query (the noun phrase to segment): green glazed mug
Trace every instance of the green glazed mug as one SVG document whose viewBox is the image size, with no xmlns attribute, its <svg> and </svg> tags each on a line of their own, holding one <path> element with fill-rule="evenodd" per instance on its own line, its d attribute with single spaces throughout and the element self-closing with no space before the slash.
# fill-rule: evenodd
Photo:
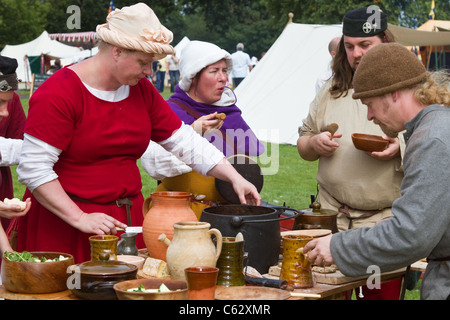
<svg viewBox="0 0 450 320">
<path fill-rule="evenodd" d="M 223 237 L 222 242 L 222 250 L 217 262 L 216 266 L 219 268 L 219 272 L 217 282 L 217 286 L 241 286 L 245 285 L 245 279 L 243 271 L 244 247 L 244 240 L 238 241 L 233 237 Z"/>
</svg>

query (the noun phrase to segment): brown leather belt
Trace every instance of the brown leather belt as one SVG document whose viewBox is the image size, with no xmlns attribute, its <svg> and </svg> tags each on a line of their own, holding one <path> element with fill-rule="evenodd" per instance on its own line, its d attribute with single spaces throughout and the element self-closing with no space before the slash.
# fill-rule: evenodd
<svg viewBox="0 0 450 320">
<path fill-rule="evenodd" d="M 131 217 L 131 207 L 134 203 L 129 199 L 131 198 L 124 198 L 118 199 L 112 202 L 104 203 L 98 203 L 85 199 L 83 199 L 79 197 L 74 195 L 68 194 L 71 199 L 87 203 L 102 205 L 117 205 L 117 207 L 121 207 L 125 205 L 126 209 L 128 226 L 132 226 Z"/>
<path fill-rule="evenodd" d="M 339 212 L 344 214 L 349 220 L 349 224 L 348 228 L 349 230 L 352 229 L 353 225 L 353 220 L 355 220 L 367 218 L 372 216 L 380 212 L 382 210 L 369 211 L 365 211 L 365 213 L 357 217 L 352 217 L 349 211 L 349 209 L 352 209 L 347 205 L 343 204 L 338 210 Z M 358 211 L 362 211 L 364 210 L 360 210 Z"/>
</svg>

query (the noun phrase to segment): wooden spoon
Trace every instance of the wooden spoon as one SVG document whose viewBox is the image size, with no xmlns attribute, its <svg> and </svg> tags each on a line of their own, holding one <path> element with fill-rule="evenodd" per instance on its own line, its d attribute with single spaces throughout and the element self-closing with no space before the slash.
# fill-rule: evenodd
<svg viewBox="0 0 450 320">
<path fill-rule="evenodd" d="M 327 126 L 327 131 L 329 131 L 331 133 L 330 140 L 332 140 L 334 135 L 337 131 L 339 127 L 338 124 L 334 123 L 332 123 Z"/>
</svg>

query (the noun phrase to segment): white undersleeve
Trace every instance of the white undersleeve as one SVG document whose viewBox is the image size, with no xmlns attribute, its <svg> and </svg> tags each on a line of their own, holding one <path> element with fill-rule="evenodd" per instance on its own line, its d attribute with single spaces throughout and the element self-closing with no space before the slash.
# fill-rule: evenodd
<svg viewBox="0 0 450 320">
<path fill-rule="evenodd" d="M 57 174 L 54 172 L 53 167 L 58 160 L 62 150 L 54 147 L 28 134 L 25 134 L 20 158 L 20 162 L 17 168 L 18 179 L 20 183 L 26 185 L 31 192 L 39 186 L 45 183 L 49 182 L 58 178 Z"/>
<path fill-rule="evenodd" d="M 170 152 L 187 165 L 204 176 L 207 176 L 207 173 L 224 158 L 224 154 L 221 152 L 207 140 L 201 136 L 189 125 L 183 124 L 171 137 L 166 140 L 159 143 L 163 148 Z"/>
</svg>

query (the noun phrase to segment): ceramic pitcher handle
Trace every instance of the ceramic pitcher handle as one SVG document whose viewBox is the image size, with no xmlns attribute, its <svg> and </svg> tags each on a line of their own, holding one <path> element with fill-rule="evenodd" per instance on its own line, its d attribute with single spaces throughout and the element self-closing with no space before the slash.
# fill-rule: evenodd
<svg viewBox="0 0 450 320">
<path fill-rule="evenodd" d="M 142 209 L 143 214 L 144 218 L 145 216 L 149 210 L 150 204 L 152 200 L 151 195 L 147 197 L 144 201 Z"/>
<path fill-rule="evenodd" d="M 214 229 L 210 229 L 208 232 L 210 235 L 213 234 L 215 235 L 217 239 L 216 240 L 217 245 L 216 246 L 216 261 L 217 261 L 220 255 L 222 248 L 222 236 L 221 232 L 217 229 L 213 228 Z"/>
</svg>

